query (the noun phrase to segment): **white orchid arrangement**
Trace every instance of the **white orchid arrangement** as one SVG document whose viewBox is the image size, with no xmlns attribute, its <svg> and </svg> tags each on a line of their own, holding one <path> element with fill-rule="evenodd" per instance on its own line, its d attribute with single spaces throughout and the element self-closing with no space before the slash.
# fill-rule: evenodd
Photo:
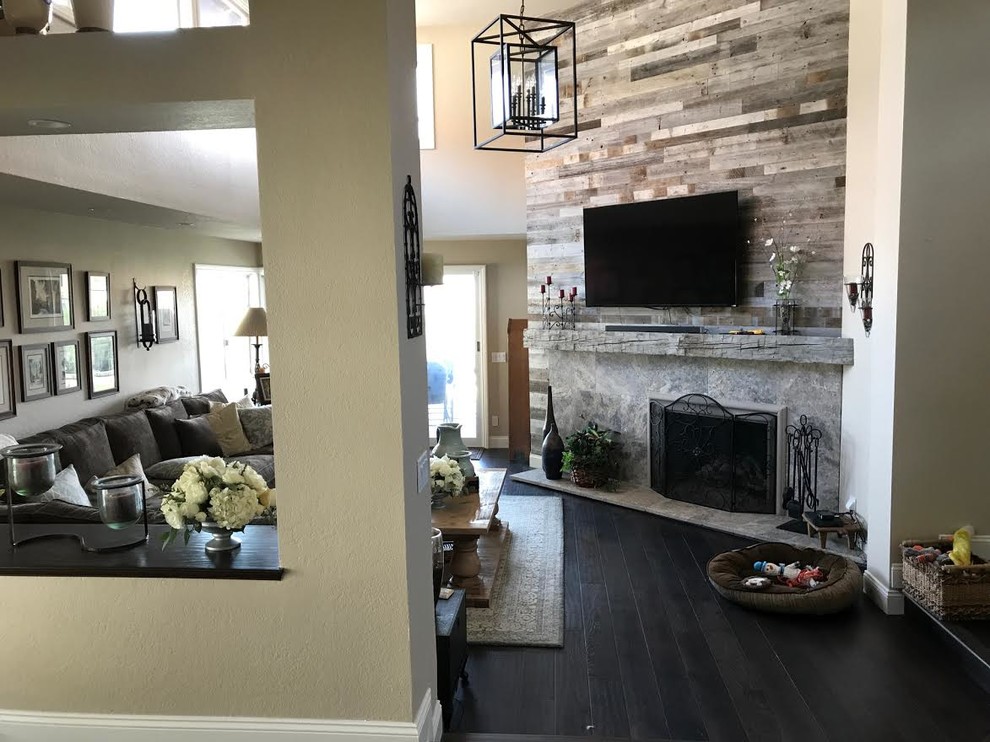
<svg viewBox="0 0 990 742">
<path fill-rule="evenodd" d="M 441 458 L 431 456 L 430 465 L 431 493 L 435 495 L 460 495 L 465 487 L 465 478 L 458 462 L 445 455 Z"/>
<path fill-rule="evenodd" d="M 794 244 L 788 231 L 789 224 L 792 214 L 788 213 L 787 218 L 781 222 L 782 235 L 778 237 L 771 236 L 765 240 L 764 247 L 770 251 L 769 262 L 774 273 L 776 293 L 781 300 L 789 300 L 799 277 L 801 270 L 809 259 L 817 254 L 815 250 L 808 250 L 803 246 Z M 808 237 L 806 242 L 810 243 L 812 238 Z"/>
<path fill-rule="evenodd" d="M 186 464 L 180 477 L 162 499 L 161 510 L 170 529 L 163 538 L 165 548 L 182 532 L 187 543 L 193 531 L 199 532 L 205 522 L 230 530 L 239 530 L 267 511 L 274 512 L 276 493 L 252 467 L 239 462 L 227 463 L 222 458 L 201 457 Z"/>
</svg>

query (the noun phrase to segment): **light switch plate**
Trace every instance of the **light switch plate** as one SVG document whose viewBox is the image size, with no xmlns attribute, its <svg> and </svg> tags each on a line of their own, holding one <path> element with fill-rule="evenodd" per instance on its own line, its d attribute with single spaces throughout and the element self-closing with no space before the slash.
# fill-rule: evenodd
<svg viewBox="0 0 990 742">
<path fill-rule="evenodd" d="M 422 452 L 417 461 L 417 476 L 418 492 L 422 493 L 429 484 L 430 472 L 430 460 L 429 451 L 427 450 Z"/>
<path fill-rule="evenodd" d="M 492 363 L 506 363 L 506 352 L 493 352 L 491 355 Z"/>
<path fill-rule="evenodd" d="M 499 418 L 496 414 L 491 417 L 491 427 L 495 427 L 495 428 L 499 427 Z"/>
</svg>

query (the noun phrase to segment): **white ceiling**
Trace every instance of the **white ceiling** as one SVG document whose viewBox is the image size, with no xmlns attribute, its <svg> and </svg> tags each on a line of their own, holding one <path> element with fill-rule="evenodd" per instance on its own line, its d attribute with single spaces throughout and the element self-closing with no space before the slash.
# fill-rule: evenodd
<svg viewBox="0 0 990 742">
<path fill-rule="evenodd" d="M 500 14 L 517 15 L 520 9 L 520 2 L 516 0 L 416 0 L 417 26 L 478 26 L 479 32 L 486 23 L 491 21 Z M 526 0 L 526 16 L 552 16 L 553 12 L 566 8 L 574 4 L 573 0 Z"/>
</svg>

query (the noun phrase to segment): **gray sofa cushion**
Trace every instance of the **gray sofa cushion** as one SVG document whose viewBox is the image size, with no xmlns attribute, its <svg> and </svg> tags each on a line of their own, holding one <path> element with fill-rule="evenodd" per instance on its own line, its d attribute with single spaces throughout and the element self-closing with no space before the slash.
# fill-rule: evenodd
<svg viewBox="0 0 990 742">
<path fill-rule="evenodd" d="M 181 446 L 183 456 L 198 456 L 202 455 L 215 456 L 222 456 L 222 450 L 215 434 L 205 415 L 187 420 L 175 420 L 175 427 Z"/>
<path fill-rule="evenodd" d="M 177 416 L 177 411 L 171 406 L 167 406 L 146 410 L 142 413 L 146 416 L 157 443 L 161 456 L 160 460 L 167 460 L 182 457 L 181 443 L 175 425 L 176 419 L 187 419 L 188 417 L 184 407 L 179 403 L 181 411 L 181 417 Z"/>
<path fill-rule="evenodd" d="M 210 412 L 210 402 L 228 403 L 228 401 L 223 391 L 218 389 L 205 393 L 196 396 L 186 397 L 180 400 L 190 417 L 206 414 Z"/>
<path fill-rule="evenodd" d="M 55 441 L 63 446 L 59 454 L 62 466 L 74 465 L 81 482 L 88 482 L 93 476 L 100 477 L 116 465 L 103 420 L 96 419 L 85 419 L 49 432 L 43 435 L 51 435 Z"/>
<path fill-rule="evenodd" d="M 272 406 L 241 408 L 238 412 L 242 427 L 247 438 L 253 447 L 258 448 L 272 445 L 274 439 L 272 421 Z"/>
<path fill-rule="evenodd" d="M 275 472 L 274 457 L 267 454 L 260 454 L 258 455 L 243 455 L 227 458 L 228 462 L 237 462 L 246 464 L 252 468 L 265 480 L 269 487 L 275 487 Z"/>
<path fill-rule="evenodd" d="M 148 418 L 143 410 L 139 410 L 101 418 L 104 422 L 111 449 L 116 464 L 120 464 L 135 454 L 139 454 L 144 465 L 152 465 L 162 460 L 162 454 Z"/>
</svg>

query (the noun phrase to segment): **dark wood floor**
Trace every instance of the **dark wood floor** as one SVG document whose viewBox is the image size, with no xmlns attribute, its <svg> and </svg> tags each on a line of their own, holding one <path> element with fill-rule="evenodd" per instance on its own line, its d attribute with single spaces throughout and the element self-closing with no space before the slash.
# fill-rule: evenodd
<svg viewBox="0 0 990 742">
<path fill-rule="evenodd" d="M 499 734 L 649 740 L 803 741 L 990 740 L 990 696 L 964 676 L 952 676 L 956 658 L 922 621 L 886 616 L 865 600 L 850 612 L 831 618 L 781 617 L 747 611 L 723 600 L 709 587 L 704 567 L 712 554 L 746 545 L 746 540 L 584 499 L 564 495 L 565 583 L 565 637 L 563 649 L 472 647 L 468 666 L 469 678 L 448 739 L 496 740 Z M 546 491 L 511 482 L 504 495 L 548 495 Z M 481 466 L 506 466 L 505 459 L 493 452 L 482 459 Z"/>
</svg>

